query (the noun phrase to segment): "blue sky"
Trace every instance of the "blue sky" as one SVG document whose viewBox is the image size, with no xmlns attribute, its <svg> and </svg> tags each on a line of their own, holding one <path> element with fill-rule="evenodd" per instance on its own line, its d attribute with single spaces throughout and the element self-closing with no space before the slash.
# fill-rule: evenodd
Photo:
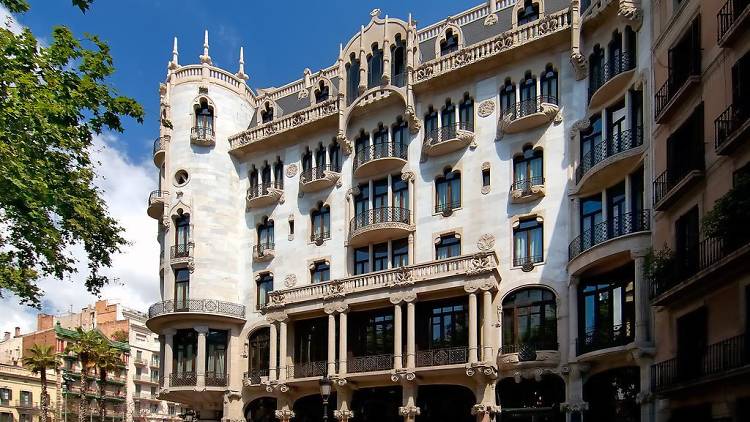
<svg viewBox="0 0 750 422">
<path fill-rule="evenodd" d="M 205 1 L 189 0 L 175 1 L 133 0 L 125 1 L 97 0 L 85 16 L 67 0 L 31 0 L 31 11 L 18 17 L 20 23 L 29 27 L 39 37 L 48 38 L 53 25 L 67 25 L 78 37 L 87 32 L 97 35 L 110 44 L 117 71 L 110 82 L 122 93 L 133 97 L 143 105 L 147 114 L 143 126 L 128 120 L 125 134 L 119 137 L 117 147 L 133 161 L 140 162 L 149 155 L 153 140 L 158 134 L 158 85 L 165 77 L 166 65 L 171 56 L 172 38 L 178 36 L 181 64 L 196 63 L 202 51 L 203 29 L 209 29 L 212 60 L 215 65 L 236 72 L 238 64 L 239 47 L 244 45 L 246 73 L 250 76 L 249 85 L 254 88 L 280 85 L 300 77 L 305 66 L 314 71 L 333 64 L 337 57 L 339 43 L 346 43 L 355 32 L 369 21 L 369 12 L 376 7 L 381 9 L 383 15 L 406 18 L 410 11 L 418 22 L 418 27 L 423 27 L 478 4 L 481 0 L 426 1 L 385 1 L 336 0 L 325 2 L 255 1 Z"/>
</svg>

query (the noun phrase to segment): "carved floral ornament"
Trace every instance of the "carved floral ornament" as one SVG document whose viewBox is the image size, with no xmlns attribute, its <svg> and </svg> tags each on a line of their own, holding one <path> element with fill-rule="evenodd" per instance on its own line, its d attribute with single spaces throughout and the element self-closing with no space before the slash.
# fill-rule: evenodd
<svg viewBox="0 0 750 422">
<path fill-rule="evenodd" d="M 477 242 L 477 247 L 480 251 L 484 252 L 488 252 L 492 250 L 494 246 L 495 240 L 495 236 L 491 234 L 484 234 L 480 236 Z"/>
<path fill-rule="evenodd" d="M 495 405 L 491 404 L 475 404 L 471 410 L 472 415 L 479 415 L 483 417 L 486 415 L 494 415 L 500 413 L 500 406 Z"/>
<path fill-rule="evenodd" d="M 288 274 L 284 279 L 284 283 L 285 287 L 290 288 L 295 286 L 296 284 L 297 278 L 295 274 Z"/>
<path fill-rule="evenodd" d="M 324 308 L 324 312 L 329 315 L 336 313 L 342 313 L 348 311 L 348 305 L 345 301 L 341 300 L 336 300 L 325 303 Z"/>
<path fill-rule="evenodd" d="M 481 102 L 478 107 L 478 115 L 481 117 L 486 117 L 492 114 L 495 110 L 495 104 L 494 100 L 490 99 L 488 99 Z"/>
<path fill-rule="evenodd" d="M 416 380 L 416 374 L 412 371 L 406 368 L 402 368 L 398 369 L 394 369 L 390 379 L 394 382 L 399 382 L 406 381 L 410 382 Z"/>
<path fill-rule="evenodd" d="M 470 377 L 477 375 L 486 377 L 490 379 L 496 379 L 498 375 L 497 369 L 492 363 L 488 362 L 476 362 L 478 363 L 469 364 L 466 369 L 466 375 Z"/>
<path fill-rule="evenodd" d="M 488 279 L 481 279 L 469 280 L 464 286 L 464 290 L 469 293 L 475 293 L 479 291 L 492 291 L 497 289 L 497 283 L 492 279 L 486 278 Z"/>
<path fill-rule="evenodd" d="M 297 165 L 294 163 L 287 165 L 286 172 L 286 176 L 290 178 L 294 177 L 297 173 L 298 169 Z"/>
</svg>

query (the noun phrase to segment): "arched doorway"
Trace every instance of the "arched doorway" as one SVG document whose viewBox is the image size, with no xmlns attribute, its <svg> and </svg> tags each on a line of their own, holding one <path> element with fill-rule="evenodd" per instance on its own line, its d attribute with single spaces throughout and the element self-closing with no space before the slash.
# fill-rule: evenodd
<svg viewBox="0 0 750 422">
<path fill-rule="evenodd" d="M 251 422 L 275 422 L 275 411 L 277 408 L 277 401 L 275 398 L 265 397 L 261 397 L 250 402 L 246 407 L 244 412 L 246 421 Z"/>
<path fill-rule="evenodd" d="M 415 419 L 419 422 L 473 422 L 477 419 L 471 413 L 472 407 L 477 403 L 473 392 L 469 389 L 465 387 L 456 385 L 427 385 L 419 387 L 417 397 L 417 405 L 422 413 Z"/>
<path fill-rule="evenodd" d="M 356 390 L 353 395 L 351 408 L 358 422 L 403 422 L 403 417 L 398 414 L 398 409 L 402 404 L 402 387 L 376 387 L 374 388 L 364 388 Z"/>
<path fill-rule="evenodd" d="M 560 403 L 565 402 L 565 383 L 558 375 L 545 375 L 538 381 L 534 379 L 523 379 L 518 383 L 512 378 L 506 378 L 499 382 L 496 390 L 497 398 L 502 410 L 498 420 L 502 422 L 561 422 L 565 420 L 565 416 L 560 410 Z"/>
<path fill-rule="evenodd" d="M 595 374 L 586 381 L 583 387 L 583 400 L 589 403 L 589 408 L 585 413 L 584 420 L 596 420 L 618 422 L 640 422 L 640 408 L 635 400 L 640 388 L 640 376 L 638 367 L 622 367 Z"/>
<path fill-rule="evenodd" d="M 299 398 L 294 403 L 293 408 L 294 414 L 295 412 L 294 422 L 322 422 L 323 408 L 322 397 L 318 394 L 314 394 Z M 328 421 L 335 421 L 333 413 L 336 408 L 337 402 L 336 392 L 332 392 L 329 398 L 328 405 Z"/>
</svg>

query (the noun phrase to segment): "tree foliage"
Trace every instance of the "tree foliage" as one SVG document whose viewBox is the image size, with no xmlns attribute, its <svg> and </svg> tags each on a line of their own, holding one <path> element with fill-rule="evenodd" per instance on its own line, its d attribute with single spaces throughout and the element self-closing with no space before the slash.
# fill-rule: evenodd
<svg viewBox="0 0 750 422">
<path fill-rule="evenodd" d="M 747 242 L 750 232 L 747 222 L 747 213 L 750 208 L 750 176 L 746 175 L 742 175 L 737 178 L 735 186 L 719 199 L 715 203 L 713 208 L 705 214 L 702 222 L 704 233 L 707 237 L 713 237 L 720 238 L 725 242 L 725 246 L 732 248 Z"/>
<path fill-rule="evenodd" d="M 41 45 L 28 28 L 17 34 L 0 27 L 0 116 L 0 255 L 0 296 L 7 292 L 15 293 L 23 303 L 39 307 L 42 293 L 36 283 L 42 277 L 65 278 L 77 272 L 76 260 L 70 253 L 70 245 L 80 245 L 86 253 L 88 272 L 85 285 L 95 295 L 109 280 L 100 270 L 111 265 L 111 257 L 127 243 L 121 234 L 123 229 L 111 216 L 94 181 L 97 163 L 91 159 L 93 136 L 106 130 L 123 131 L 121 117 L 131 117 L 142 123 L 143 109 L 135 100 L 118 94 L 106 81 L 115 70 L 108 45 L 94 35 L 86 35 L 83 40 L 77 39 L 67 27 L 54 27 L 50 45 Z M 20 13 L 30 9 L 26 0 L 0 0 L 11 12 Z M 74 6 L 86 12 L 93 0 L 71 0 Z"/>
</svg>

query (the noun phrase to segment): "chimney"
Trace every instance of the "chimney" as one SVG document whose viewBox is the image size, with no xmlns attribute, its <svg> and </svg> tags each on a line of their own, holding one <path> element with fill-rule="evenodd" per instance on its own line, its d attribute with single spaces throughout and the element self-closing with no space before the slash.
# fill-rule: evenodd
<svg viewBox="0 0 750 422">
<path fill-rule="evenodd" d="M 5 333 L 4 331 L 4 336 L 3 340 L 6 341 L 10 339 L 10 335 L 11 333 L 6 331 Z"/>
<path fill-rule="evenodd" d="M 21 331 L 20 327 L 15 327 L 15 332 L 14 337 L 20 337 L 21 335 Z"/>
<path fill-rule="evenodd" d="M 52 315 L 42 314 L 38 314 L 37 317 L 37 330 L 41 331 L 42 330 L 51 329 L 53 326 L 53 317 Z"/>
</svg>

